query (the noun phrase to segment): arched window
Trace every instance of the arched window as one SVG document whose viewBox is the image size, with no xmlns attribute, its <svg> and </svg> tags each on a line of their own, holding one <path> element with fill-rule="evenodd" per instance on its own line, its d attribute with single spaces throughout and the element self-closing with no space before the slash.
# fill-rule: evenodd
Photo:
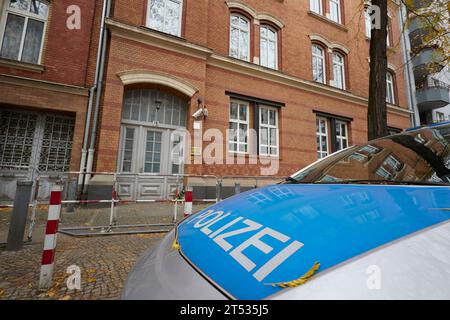
<svg viewBox="0 0 450 320">
<path fill-rule="evenodd" d="M 387 91 L 386 96 L 386 101 L 391 104 L 395 104 L 395 85 L 394 76 L 392 72 L 390 71 L 388 71 L 386 75 L 386 87 Z"/>
<path fill-rule="evenodd" d="M 247 61 L 251 60 L 250 59 L 250 21 L 246 18 L 240 15 L 236 14 L 232 14 L 230 17 L 230 56 L 239 59 Z"/>
<path fill-rule="evenodd" d="M 312 47 L 312 63 L 313 77 L 313 81 L 314 81 L 326 84 L 326 71 L 325 52 L 324 48 L 317 44 L 313 44 Z"/>
<path fill-rule="evenodd" d="M 148 4 L 147 25 L 149 28 L 163 32 L 177 36 L 181 36 L 181 28 L 182 10 L 183 0 L 148 0 Z"/>
<path fill-rule="evenodd" d="M 277 69 L 278 65 L 277 61 L 278 59 L 277 31 L 267 25 L 262 25 L 260 29 L 260 64 L 263 66 L 274 69 Z"/>
<path fill-rule="evenodd" d="M 334 87 L 345 90 L 345 57 L 341 54 L 337 52 L 333 52 L 332 56 L 333 70 L 333 80 Z"/>
</svg>

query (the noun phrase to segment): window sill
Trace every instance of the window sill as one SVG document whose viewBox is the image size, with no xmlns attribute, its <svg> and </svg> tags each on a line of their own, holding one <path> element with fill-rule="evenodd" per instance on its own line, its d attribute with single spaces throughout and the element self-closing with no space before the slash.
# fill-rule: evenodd
<svg viewBox="0 0 450 320">
<path fill-rule="evenodd" d="M 145 25 L 141 25 L 141 29 L 142 28 L 153 33 L 154 33 L 168 37 L 173 39 L 180 40 L 185 42 L 187 41 L 184 37 L 176 35 L 175 35 L 161 31 L 154 29 L 151 28 Z"/>
<path fill-rule="evenodd" d="M 325 16 L 318 14 L 312 11 L 308 11 L 308 15 L 309 15 L 315 18 L 331 25 L 343 31 L 348 32 L 348 28 L 344 25 L 340 23 L 338 23 L 330 19 Z"/>
<path fill-rule="evenodd" d="M 313 83 L 321 85 L 325 87 L 330 88 L 341 91 L 342 92 L 344 92 L 349 94 L 353 93 L 350 90 L 346 89 L 339 88 L 326 83 L 314 81 L 315 80 L 311 80 Z"/>
<path fill-rule="evenodd" d="M 264 69 L 265 70 L 269 71 L 282 72 L 278 67 L 276 69 L 269 67 L 264 66 L 258 63 L 250 61 L 251 60 L 245 60 L 234 57 L 230 55 L 228 55 L 228 59 L 229 58 L 237 62 L 242 62 L 253 66 L 257 66 Z"/>
<path fill-rule="evenodd" d="M 38 73 L 42 73 L 45 69 L 46 68 L 42 65 L 38 64 L 27 63 L 15 60 L 0 58 L 0 66 L 4 67 L 8 67 L 17 69 L 29 71 Z"/>
</svg>

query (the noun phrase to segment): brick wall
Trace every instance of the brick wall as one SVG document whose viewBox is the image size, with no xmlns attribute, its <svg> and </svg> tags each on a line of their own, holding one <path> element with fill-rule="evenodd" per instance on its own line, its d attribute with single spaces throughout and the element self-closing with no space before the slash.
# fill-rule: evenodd
<svg viewBox="0 0 450 320">
<path fill-rule="evenodd" d="M 14 107 L 46 112 L 69 114 L 75 117 L 75 128 L 71 164 L 71 170 L 77 170 L 79 166 L 82 142 L 85 124 L 87 101 L 87 88 L 92 85 L 95 66 L 98 37 L 98 29 L 103 1 L 97 0 L 60 0 L 50 2 L 47 24 L 44 36 L 43 52 L 39 70 L 32 71 L 18 63 L 13 68 L 10 61 L 0 58 L 0 76 L 2 76 L 0 83 L 0 107 Z M 66 9 L 73 4 L 80 6 L 81 16 L 81 29 L 69 30 L 66 23 L 69 16 Z M 0 0 L 0 9 L 7 4 L 7 0 Z"/>
<path fill-rule="evenodd" d="M 286 105 L 280 111 L 280 175 L 286 175 L 309 163 L 316 160 L 315 110 L 352 118 L 350 126 L 350 144 L 365 143 L 367 135 L 366 120 L 367 107 L 359 103 L 339 99 L 331 93 L 327 94 L 309 91 L 241 72 L 232 68 L 224 68 L 208 64 L 208 58 L 196 58 L 182 52 L 159 48 L 149 43 L 143 43 L 113 34 L 111 38 L 99 135 L 96 167 L 98 171 L 112 171 L 116 170 L 119 141 L 119 133 L 124 87 L 117 74 L 129 70 L 140 69 L 171 74 L 194 85 L 200 91 L 191 99 L 189 115 L 196 109 L 196 97 L 203 97 L 210 116 L 203 122 L 203 129 L 218 128 L 224 133 L 228 126 L 230 97 L 224 91 L 232 91 L 259 98 L 282 102 Z M 258 12 L 268 13 L 277 17 L 285 24 L 280 33 L 280 73 L 306 80 L 312 80 L 310 34 L 317 34 L 331 42 L 343 45 L 349 50 L 347 61 L 348 92 L 359 97 L 368 97 L 369 41 L 365 38 L 363 9 L 358 1 L 345 1 L 345 26 L 338 27 L 311 14 L 306 0 L 300 6 L 298 1 L 248 0 L 244 1 Z M 229 55 L 229 9 L 224 1 L 193 1 L 185 0 L 184 5 L 185 10 L 181 37 L 188 43 L 199 45 L 225 57 Z M 133 1 L 115 0 L 112 19 L 145 31 L 146 0 Z M 393 6 L 391 14 L 394 47 L 389 50 L 389 61 L 395 68 L 399 107 L 406 108 L 405 86 L 397 20 L 397 11 Z M 258 165 L 218 165 L 214 166 L 189 165 L 186 172 L 209 174 L 255 175 L 260 173 Z M 409 127 L 410 121 L 407 113 L 389 112 L 388 119 L 389 126 L 400 128 Z M 254 56 L 259 54 L 258 42 L 259 37 L 255 36 L 252 44 Z M 192 131 L 192 120 L 189 116 L 188 129 Z M 259 33 L 259 25 L 253 25 L 254 32 Z"/>
<path fill-rule="evenodd" d="M 35 72 L 0 66 L 0 73 L 35 79 L 86 87 L 87 81 L 88 60 L 91 47 L 91 36 L 99 33 L 92 29 L 96 2 L 101 6 L 102 1 L 84 0 L 77 0 L 76 2 L 69 0 L 51 1 L 41 64 L 45 67 L 43 72 Z M 78 30 L 69 30 L 66 25 L 66 21 L 69 16 L 66 12 L 68 6 L 77 4 L 81 10 L 81 28 Z M 96 13 L 99 19 L 101 11 Z"/>
</svg>

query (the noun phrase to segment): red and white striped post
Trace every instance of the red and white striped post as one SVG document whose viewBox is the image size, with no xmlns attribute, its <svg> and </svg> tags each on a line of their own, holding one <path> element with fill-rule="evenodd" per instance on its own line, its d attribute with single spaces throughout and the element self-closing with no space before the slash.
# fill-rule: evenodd
<svg viewBox="0 0 450 320">
<path fill-rule="evenodd" d="M 50 199 L 48 215 L 44 244 L 44 248 L 42 256 L 42 262 L 39 283 L 39 289 L 43 290 L 51 288 L 52 279 L 53 275 L 55 251 L 58 226 L 60 218 L 61 206 L 61 200 L 62 194 L 61 189 L 61 185 L 54 185 L 51 192 Z"/>
<path fill-rule="evenodd" d="M 192 207 L 193 193 L 191 188 L 187 187 L 185 193 L 184 215 L 184 217 L 190 216 L 192 213 Z"/>
</svg>

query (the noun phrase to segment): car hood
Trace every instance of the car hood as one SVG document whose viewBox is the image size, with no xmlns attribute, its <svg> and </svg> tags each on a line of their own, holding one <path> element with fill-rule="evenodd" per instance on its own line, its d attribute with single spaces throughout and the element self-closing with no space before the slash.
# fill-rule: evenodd
<svg viewBox="0 0 450 320">
<path fill-rule="evenodd" d="M 180 223 L 177 229 L 177 239 L 181 254 L 190 262 L 192 266 L 228 297 L 239 299 L 264 299 L 277 293 L 287 285 L 299 285 L 311 276 L 393 241 L 441 222 L 450 219 L 450 187 L 433 186 L 350 185 L 318 185 L 280 184 L 253 190 L 234 196 L 191 216 Z"/>
</svg>

